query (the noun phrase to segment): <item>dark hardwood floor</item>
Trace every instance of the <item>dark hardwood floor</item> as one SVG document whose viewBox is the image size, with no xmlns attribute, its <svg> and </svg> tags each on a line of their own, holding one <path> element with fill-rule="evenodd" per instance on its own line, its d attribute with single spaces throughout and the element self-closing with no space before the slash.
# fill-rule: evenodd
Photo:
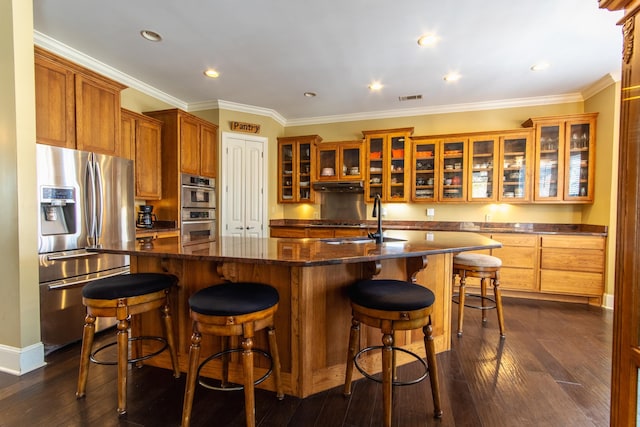
<svg viewBox="0 0 640 427">
<path fill-rule="evenodd" d="M 453 337 L 452 351 L 438 355 L 444 416 L 441 420 L 434 419 L 429 380 L 416 385 L 394 388 L 394 425 L 403 427 L 424 426 L 609 426 L 612 312 L 584 305 L 512 299 L 504 299 L 507 338 L 500 341 L 494 312 L 490 311 L 487 325 L 483 328 L 478 310 L 466 310 L 464 337 Z M 91 365 L 86 399 L 76 400 L 75 393 L 80 345 L 76 344 L 49 354 L 46 367 L 19 377 L 0 373 L 0 426 L 178 426 L 180 422 L 185 375 L 176 381 L 168 370 L 149 367 L 131 370 L 128 389 L 128 414 L 120 419 L 116 413 L 116 372 L 113 366 Z M 261 427 L 290 426 L 334 426 L 353 427 L 381 425 L 381 386 L 373 381 L 361 380 L 354 383 L 352 397 L 345 398 L 340 387 L 301 400 L 287 395 L 283 401 L 277 401 L 274 393 L 258 390 L 256 396 L 257 425 Z M 243 392 L 219 393 L 199 387 L 196 392 L 192 426 L 244 426 Z M 410 375 L 419 369 L 417 362 L 399 369 L 401 375 Z"/>
</svg>

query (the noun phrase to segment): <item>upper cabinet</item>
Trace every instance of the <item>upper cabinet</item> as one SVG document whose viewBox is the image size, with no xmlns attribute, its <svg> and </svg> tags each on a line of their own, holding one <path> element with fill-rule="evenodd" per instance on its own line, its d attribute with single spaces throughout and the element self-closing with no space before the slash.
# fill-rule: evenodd
<svg viewBox="0 0 640 427">
<path fill-rule="evenodd" d="M 122 120 L 121 131 L 124 157 L 135 161 L 135 195 L 136 199 L 153 200 L 158 200 L 162 198 L 161 173 L 162 168 L 161 161 L 161 139 L 162 121 L 124 109 L 121 113 Z"/>
<path fill-rule="evenodd" d="M 184 173 L 212 178 L 216 178 L 217 164 L 217 126 L 205 120 L 178 109 L 147 112 L 143 113 L 163 122 L 163 156 L 172 158 L 170 163 L 176 164 L 178 173 Z M 163 157 L 163 165 L 167 164 Z"/>
<path fill-rule="evenodd" d="M 492 134 L 471 137 L 469 141 L 469 163 L 468 186 L 469 190 L 468 199 L 472 201 L 496 202 L 498 194 L 498 174 L 499 166 L 498 162 L 499 154 L 499 136 Z"/>
<path fill-rule="evenodd" d="M 317 163 L 315 180 L 320 181 L 357 180 L 362 180 L 364 175 L 363 164 L 363 143 L 360 139 L 353 141 L 324 142 L 317 145 L 316 150 L 316 159 Z"/>
<path fill-rule="evenodd" d="M 310 203 L 314 201 L 315 195 L 311 185 L 311 178 L 316 176 L 316 163 L 315 159 L 316 151 L 316 146 L 323 140 L 317 135 L 308 135 L 310 136 L 287 137 L 282 137 L 278 138 L 278 203 Z M 337 166 L 333 166 L 334 173 Z"/>
<path fill-rule="evenodd" d="M 413 132 L 413 128 L 394 129 L 371 131 L 363 131 L 365 139 L 364 145 L 366 161 L 365 188 L 365 201 L 372 202 L 376 195 L 380 195 L 383 202 L 405 202 L 409 200 L 409 180 L 411 176 L 410 171 L 411 167 L 410 162 L 411 147 L 410 138 Z"/>
<path fill-rule="evenodd" d="M 36 129 L 36 142 L 44 144 L 95 152 L 103 154 L 127 157 L 121 144 L 120 126 L 121 124 L 120 93 L 124 86 L 36 46 L 34 50 L 35 54 Z"/>
<path fill-rule="evenodd" d="M 498 161 L 499 172 L 498 177 L 498 200 L 511 203 L 520 202 L 527 202 L 531 201 L 531 196 L 533 169 L 533 144 L 531 132 L 527 131 L 517 131 L 517 132 L 501 135 L 499 140 L 500 148 L 500 158 Z"/>
<path fill-rule="evenodd" d="M 569 202 L 584 203 L 593 201 L 595 165 L 595 141 L 597 112 L 573 115 L 532 118 L 523 123 L 523 127 L 533 127 L 535 131 L 535 150 L 536 154 L 534 196 L 534 201 L 557 202 Z"/>
<path fill-rule="evenodd" d="M 411 181 L 412 183 L 411 200 L 415 202 L 432 202 L 437 200 L 439 196 L 440 179 L 440 167 L 439 140 L 418 137 L 412 139 L 412 176 Z"/>
<path fill-rule="evenodd" d="M 441 140 L 439 153 L 440 161 L 439 175 L 438 179 L 439 183 L 439 196 L 438 200 L 442 202 L 457 202 L 466 201 L 468 184 L 468 168 L 467 164 L 468 152 L 468 139 L 463 137 L 452 137 Z"/>
</svg>

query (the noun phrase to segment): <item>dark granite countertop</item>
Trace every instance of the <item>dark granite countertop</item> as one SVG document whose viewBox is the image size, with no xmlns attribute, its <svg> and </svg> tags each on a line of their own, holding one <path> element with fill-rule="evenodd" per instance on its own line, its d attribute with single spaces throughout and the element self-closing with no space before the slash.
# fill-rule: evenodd
<svg viewBox="0 0 640 427">
<path fill-rule="evenodd" d="M 544 234 L 567 234 L 607 236 L 607 226 L 586 224 L 527 223 L 499 223 L 489 222 L 417 221 L 383 220 L 383 230 L 410 230 L 433 231 L 469 231 L 483 233 L 521 233 Z M 352 221 L 318 220 L 284 219 L 272 219 L 269 227 L 327 227 L 334 228 L 338 227 L 370 229 L 375 229 L 377 225 L 376 220 Z"/>
<path fill-rule="evenodd" d="M 193 259 L 205 261 L 234 262 L 261 264 L 281 264 L 291 266 L 305 266 L 364 262 L 395 258 L 407 258 L 419 256 L 460 252 L 501 247 L 500 243 L 479 234 L 470 232 L 432 232 L 401 230 L 385 232 L 385 236 L 394 239 L 378 245 L 372 240 L 364 238 L 305 239 L 289 238 L 252 238 L 220 237 L 218 241 L 203 245 L 182 246 L 176 239 L 160 239 L 152 242 L 138 243 L 134 241 L 88 249 L 96 252 L 183 259 Z"/>
</svg>

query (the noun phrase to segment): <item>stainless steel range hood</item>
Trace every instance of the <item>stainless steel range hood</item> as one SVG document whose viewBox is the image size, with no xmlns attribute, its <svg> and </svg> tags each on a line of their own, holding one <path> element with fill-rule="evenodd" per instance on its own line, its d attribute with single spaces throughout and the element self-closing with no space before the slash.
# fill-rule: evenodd
<svg viewBox="0 0 640 427">
<path fill-rule="evenodd" d="M 364 185 L 363 181 L 337 181 L 333 182 L 319 182 L 313 183 L 313 189 L 317 192 L 336 192 L 359 193 L 364 193 Z"/>
</svg>

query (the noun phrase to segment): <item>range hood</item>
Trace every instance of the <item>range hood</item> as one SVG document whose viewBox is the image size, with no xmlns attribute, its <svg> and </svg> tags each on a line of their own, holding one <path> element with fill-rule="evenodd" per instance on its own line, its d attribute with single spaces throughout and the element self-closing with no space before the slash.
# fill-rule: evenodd
<svg viewBox="0 0 640 427">
<path fill-rule="evenodd" d="M 336 192 L 359 193 L 364 193 L 364 185 L 363 181 L 337 181 L 333 182 L 319 182 L 313 183 L 313 189 L 317 192 Z"/>
</svg>

